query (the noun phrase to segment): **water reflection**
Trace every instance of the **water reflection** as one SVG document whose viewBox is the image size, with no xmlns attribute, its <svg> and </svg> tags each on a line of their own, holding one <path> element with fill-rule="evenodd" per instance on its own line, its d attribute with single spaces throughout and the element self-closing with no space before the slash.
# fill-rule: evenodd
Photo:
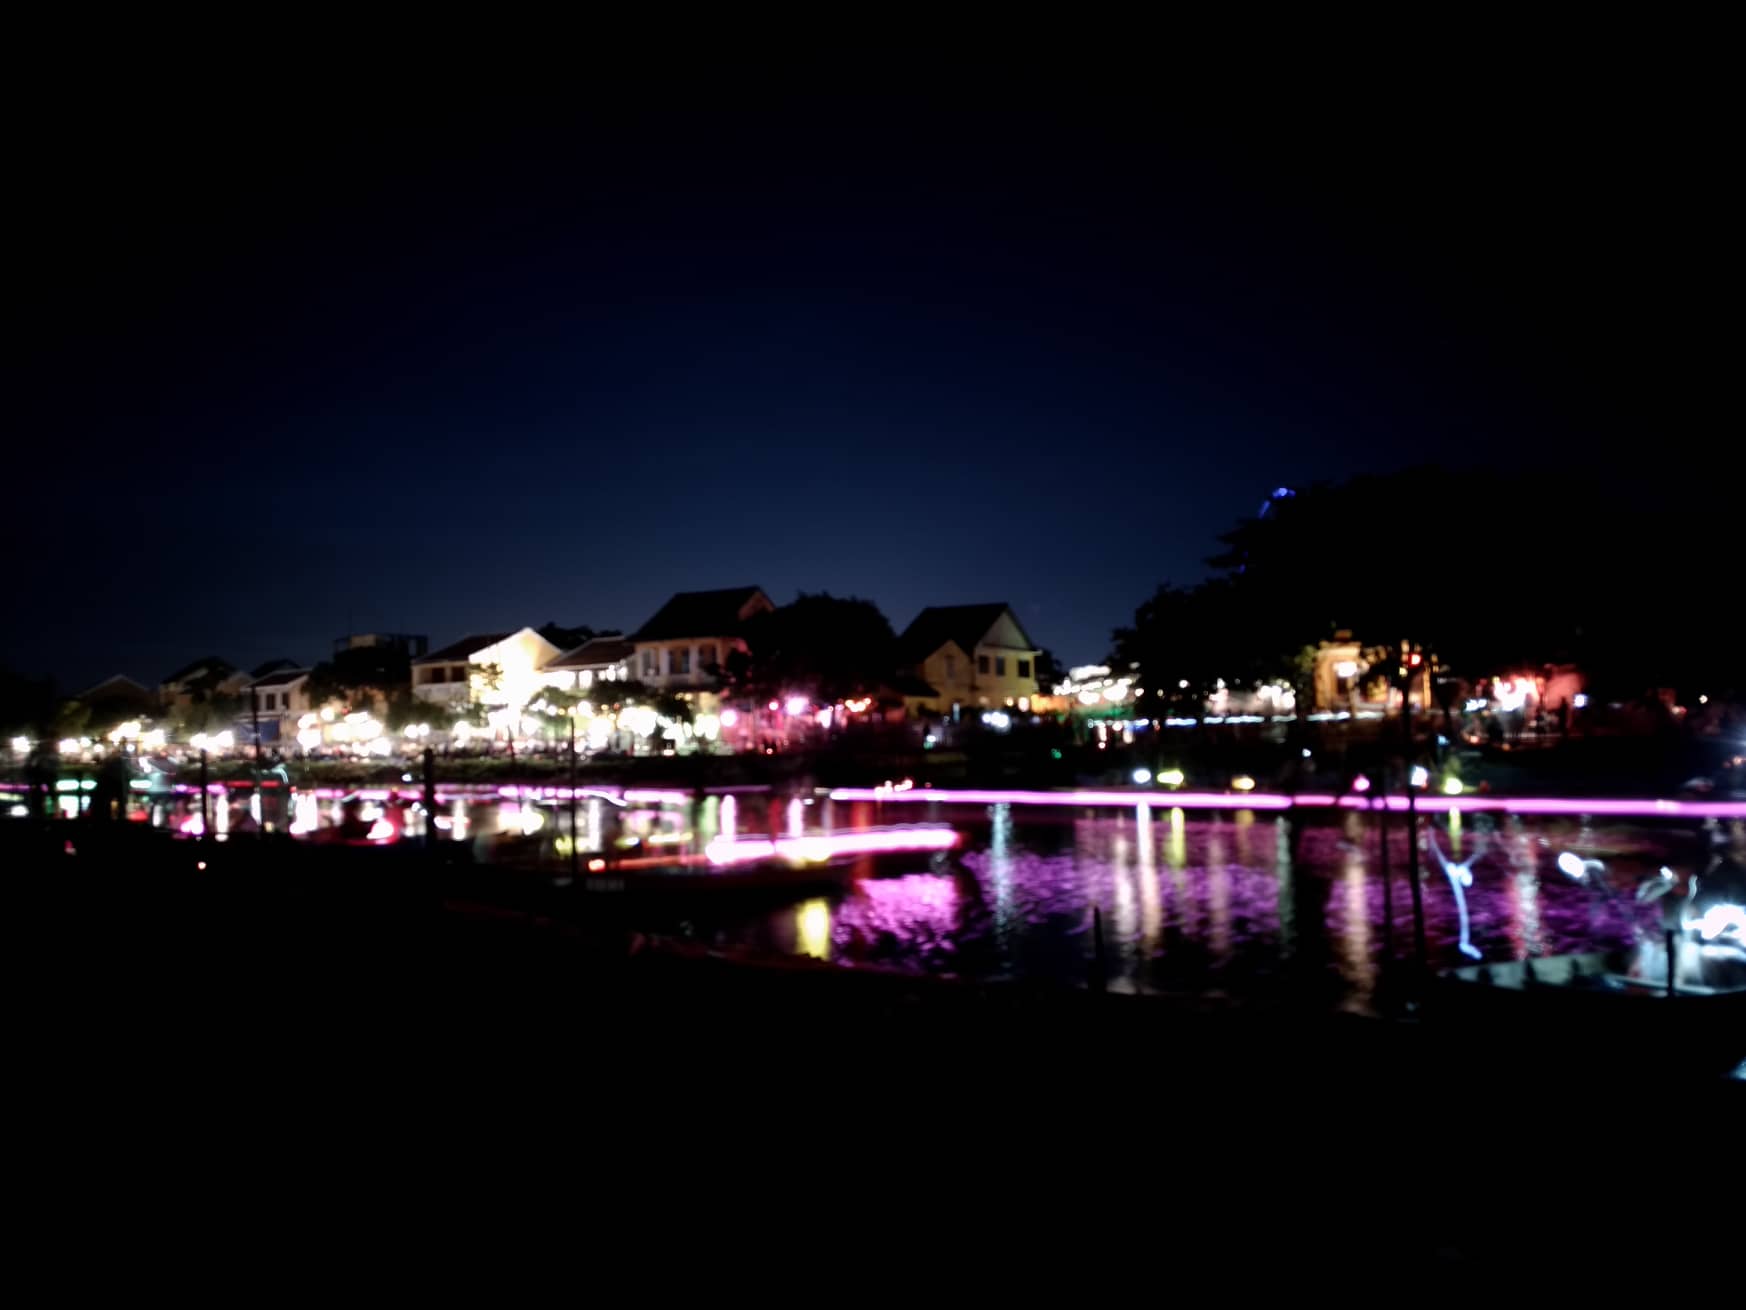
<svg viewBox="0 0 1746 1310">
<path fill-rule="evenodd" d="M 831 953 L 831 935 L 832 919 L 830 902 L 823 898 L 814 898 L 800 904 L 795 911 L 795 939 L 796 953 L 827 961 Z"/>
<path fill-rule="evenodd" d="M 1340 922 L 1338 930 L 1340 972 L 1349 986 L 1348 1008 L 1363 1010 L 1368 1006 L 1374 992 L 1377 967 L 1371 944 L 1371 912 L 1368 895 L 1369 887 L 1362 850 L 1349 846 L 1344 852 L 1340 877 L 1342 893 Z"/>
<path fill-rule="evenodd" d="M 1041 812 L 1006 805 L 930 807 L 930 817 L 954 824 L 964 839 L 956 858 L 862 859 L 843 894 L 748 905 L 734 896 L 636 926 L 658 931 L 692 930 L 721 945 L 799 953 L 844 964 L 874 964 L 976 977 L 1048 977 L 1082 984 L 1091 947 L 1088 930 L 1094 906 L 1102 909 L 1112 988 L 1280 993 L 1363 1007 L 1373 995 L 1382 940 L 1376 816 L 1355 812 L 1298 829 L 1283 816 L 1262 827 L 1252 810 L 1205 817 L 1141 802 L 1128 808 Z M 1679 832 L 1556 819 L 1504 820 L 1494 836 L 1481 837 L 1490 820 L 1452 813 L 1436 839 L 1474 861 L 1468 899 L 1473 944 L 1490 960 L 1628 945 L 1639 909 L 1629 897 L 1610 903 L 1551 870 L 1556 851 L 1576 847 L 1607 859 L 1624 879 L 1679 859 Z M 643 799 L 628 807 L 592 795 L 575 813 L 586 850 L 644 844 L 650 865 L 718 837 L 827 831 L 915 819 L 859 800 L 843 810 L 809 796 L 749 791 L 738 796 Z M 438 838 L 473 841 L 475 858 L 485 863 L 512 849 L 552 853 L 570 832 L 569 802 L 527 790 L 441 798 L 433 820 Z M 417 834 L 423 823 L 384 790 L 336 794 L 293 790 L 282 811 L 298 836 L 345 824 L 359 839 L 383 822 Z M 1436 965 L 1457 963 L 1458 913 L 1446 879 L 1425 877 L 1425 922 Z M 213 793 L 209 811 L 215 835 L 253 826 L 247 791 Z M 140 799 L 164 826 L 198 825 L 197 793 Z M 1403 824 L 1391 832 L 1394 867 L 1406 866 Z"/>
</svg>

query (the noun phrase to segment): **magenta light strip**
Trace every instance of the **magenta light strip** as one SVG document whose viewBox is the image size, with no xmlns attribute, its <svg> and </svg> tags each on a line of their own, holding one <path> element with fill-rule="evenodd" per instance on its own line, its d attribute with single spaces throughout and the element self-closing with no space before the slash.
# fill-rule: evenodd
<svg viewBox="0 0 1746 1310">
<path fill-rule="evenodd" d="M 1295 797 L 1274 793 L 1179 793 L 1163 791 L 1117 790 L 1029 791 L 1024 790 L 837 788 L 828 793 L 831 800 L 958 804 L 1005 804 L 1051 806 L 1130 807 L 1140 804 L 1165 808 L 1278 811 L 1293 808 L 1347 808 L 1363 810 L 1376 806 L 1369 797 L 1306 793 Z M 1461 796 L 1426 795 L 1418 797 L 1415 808 L 1424 813 L 1495 812 L 1529 815 L 1548 815 L 1671 818 L 1746 818 L 1746 801 L 1713 801 L 1648 799 Z M 1405 812 L 1406 797 L 1390 796 L 1385 803 L 1391 811 Z"/>
<path fill-rule="evenodd" d="M 898 826 L 776 839 L 736 839 L 717 837 L 707 844 L 706 853 L 711 863 L 718 865 L 738 864 L 778 858 L 798 862 L 817 862 L 854 854 L 940 851 L 955 848 L 960 836 L 951 828 L 940 826 Z"/>
<path fill-rule="evenodd" d="M 1106 790 L 1044 791 L 979 789 L 954 790 L 913 788 L 900 791 L 876 788 L 837 788 L 828 793 L 831 800 L 852 801 L 931 802 L 950 804 L 1009 804 L 1052 806 L 1132 806 L 1143 803 L 1186 808 L 1272 810 L 1291 808 L 1290 797 L 1263 793 L 1188 793 Z M 1323 797 L 1323 804 L 1331 803 L 1332 797 Z"/>
</svg>

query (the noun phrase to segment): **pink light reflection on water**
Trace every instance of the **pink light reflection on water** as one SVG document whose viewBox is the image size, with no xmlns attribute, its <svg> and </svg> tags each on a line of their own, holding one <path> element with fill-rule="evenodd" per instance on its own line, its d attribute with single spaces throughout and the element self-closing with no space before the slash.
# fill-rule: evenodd
<svg viewBox="0 0 1746 1310">
<path fill-rule="evenodd" d="M 956 952 L 961 922 L 961 895 L 956 879 L 948 875 L 912 874 L 894 878 L 865 880 L 858 883 L 854 894 L 839 905 L 832 927 L 834 954 L 868 962 L 889 963 L 916 963 L 935 968 Z"/>
</svg>

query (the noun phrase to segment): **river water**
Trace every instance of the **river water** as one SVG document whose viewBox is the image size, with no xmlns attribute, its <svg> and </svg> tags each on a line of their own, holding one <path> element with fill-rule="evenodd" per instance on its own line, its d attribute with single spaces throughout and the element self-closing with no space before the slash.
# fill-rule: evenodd
<svg viewBox="0 0 1746 1310">
<path fill-rule="evenodd" d="M 1379 828 L 1374 815 L 1332 812 L 1307 821 L 1294 847 L 1291 818 L 1261 811 L 1194 812 L 1156 803 L 1118 807 L 1035 807 L 1014 803 L 901 805 L 765 794 L 697 798 L 651 791 L 630 804 L 592 799 L 579 808 L 584 850 L 602 844 L 603 816 L 653 849 L 698 851 L 719 835 L 834 832 L 915 821 L 948 824 L 961 836 L 956 859 L 926 853 L 885 860 L 841 894 L 750 904 L 736 894 L 641 912 L 646 928 L 728 948 L 974 979 L 1049 979 L 1083 986 L 1101 978 L 1111 989 L 1241 997 L 1293 996 L 1360 1011 L 1370 1007 L 1381 961 L 1413 950 L 1412 898 L 1404 820 L 1390 822 L 1387 915 Z M 1632 890 L 1664 864 L 1683 874 L 1707 859 L 1706 837 L 1696 824 L 1455 814 L 1421 817 L 1421 831 L 1450 861 L 1469 861 L 1467 954 L 1455 887 L 1427 848 L 1419 869 L 1427 951 L 1433 967 L 1622 947 L 1655 932 L 1656 907 L 1637 903 Z M 567 806 L 510 788 L 463 788 L 438 796 L 440 836 L 473 842 L 477 859 L 489 862 L 506 843 L 541 843 L 555 863 L 567 856 Z M 278 801 L 295 831 L 332 827 L 350 810 L 355 830 L 389 840 L 421 831 L 423 816 L 381 793 L 291 793 Z M 1557 857 L 1566 851 L 1604 862 L 1618 895 L 1609 896 L 1558 871 Z M 238 831 L 252 823 L 249 797 L 234 794 L 213 813 L 215 829 Z M 190 812 L 187 799 L 154 813 L 154 821 L 187 826 Z"/>
</svg>

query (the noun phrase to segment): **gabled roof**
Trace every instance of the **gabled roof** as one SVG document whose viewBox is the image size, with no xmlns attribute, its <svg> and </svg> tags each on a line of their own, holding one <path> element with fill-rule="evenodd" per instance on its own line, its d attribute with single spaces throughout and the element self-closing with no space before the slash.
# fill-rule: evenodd
<svg viewBox="0 0 1746 1310">
<path fill-rule="evenodd" d="M 287 658 L 280 658 L 267 661 L 250 671 L 251 678 L 259 680 L 279 671 L 290 669 L 300 669 L 304 668 L 294 660 Z"/>
<path fill-rule="evenodd" d="M 255 679 L 247 685 L 251 688 L 263 689 L 289 685 L 308 675 L 310 670 L 306 668 L 288 667 L 273 670 Z"/>
<path fill-rule="evenodd" d="M 221 679 L 235 672 L 235 666 L 228 661 L 214 655 L 205 657 L 191 662 L 169 674 L 162 680 L 166 683 L 177 683 L 208 671 L 216 672 Z"/>
<path fill-rule="evenodd" d="M 573 669 L 609 667 L 629 660 L 634 651 L 634 645 L 621 634 L 613 633 L 596 636 L 562 655 L 544 667 L 548 669 Z"/>
<path fill-rule="evenodd" d="M 886 684 L 893 692 L 906 697 L 936 698 L 940 695 L 939 691 L 919 677 L 912 674 L 900 674 L 887 678 Z"/>
<path fill-rule="evenodd" d="M 86 701 L 102 697 L 123 696 L 133 698 L 141 697 L 150 698 L 154 697 L 155 693 L 127 675 L 116 674 L 78 693 L 75 699 Z"/>
<path fill-rule="evenodd" d="M 904 631 L 899 640 L 899 646 L 904 658 L 914 663 L 923 660 L 949 641 L 956 643 L 966 654 L 970 654 L 1002 616 L 1011 614 L 1010 607 L 1003 602 L 965 605 L 924 608 Z M 1016 615 L 1012 620 L 1017 627 Z"/>
<path fill-rule="evenodd" d="M 452 662 L 465 660 L 475 653 L 497 644 L 514 635 L 514 631 L 470 635 L 412 661 L 413 665 L 437 662 Z"/>
<path fill-rule="evenodd" d="M 740 628 L 742 611 L 756 599 L 761 598 L 767 606 L 770 601 L 758 586 L 749 586 L 717 590 L 676 593 L 644 625 L 631 635 L 631 641 L 651 641 L 693 637 L 725 636 L 736 633 Z"/>
</svg>

